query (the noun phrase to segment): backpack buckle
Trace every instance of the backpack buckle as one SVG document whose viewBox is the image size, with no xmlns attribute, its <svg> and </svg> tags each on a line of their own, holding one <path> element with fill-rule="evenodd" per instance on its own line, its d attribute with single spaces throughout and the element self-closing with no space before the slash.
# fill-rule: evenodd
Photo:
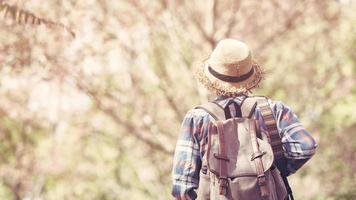
<svg viewBox="0 0 356 200">
<path fill-rule="evenodd" d="M 254 159 L 259 158 L 266 154 L 268 152 L 262 151 L 258 151 L 257 153 L 253 153 L 251 156 L 251 161 L 256 160 Z"/>
<path fill-rule="evenodd" d="M 230 160 L 228 157 L 220 155 L 216 153 L 213 154 L 213 155 L 216 159 L 221 160 L 225 160 L 223 161 L 229 162 Z"/>
<path fill-rule="evenodd" d="M 219 177 L 219 191 L 220 195 L 225 195 L 227 194 L 228 182 L 227 177 Z"/>
</svg>

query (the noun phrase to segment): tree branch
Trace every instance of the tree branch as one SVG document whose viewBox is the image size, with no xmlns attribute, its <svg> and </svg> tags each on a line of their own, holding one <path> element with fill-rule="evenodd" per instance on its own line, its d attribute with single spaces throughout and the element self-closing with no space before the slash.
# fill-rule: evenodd
<svg viewBox="0 0 356 200">
<path fill-rule="evenodd" d="M 152 148 L 157 150 L 165 154 L 170 155 L 174 152 L 168 150 L 163 146 L 150 140 L 150 139 L 140 134 L 140 130 L 136 125 L 131 122 L 123 120 L 112 108 L 108 108 L 104 106 L 102 102 L 99 98 L 96 92 L 90 90 L 77 81 L 77 86 L 80 90 L 85 92 L 87 95 L 91 97 L 98 108 L 118 124 L 120 124 L 132 135 L 139 140 L 146 144 Z"/>
<path fill-rule="evenodd" d="M 231 33 L 236 24 L 236 11 L 237 13 L 240 7 L 241 2 L 242 1 L 238 0 L 234 3 L 233 3 L 232 7 L 232 11 L 227 24 L 227 28 L 225 34 L 223 35 L 227 38 L 229 38 L 231 35 Z"/>
</svg>

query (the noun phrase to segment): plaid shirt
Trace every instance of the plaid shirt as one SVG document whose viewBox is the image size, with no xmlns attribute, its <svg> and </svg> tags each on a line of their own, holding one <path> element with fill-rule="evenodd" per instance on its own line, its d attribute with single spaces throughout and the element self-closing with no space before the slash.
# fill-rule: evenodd
<svg viewBox="0 0 356 200">
<path fill-rule="evenodd" d="M 208 123 L 214 120 L 207 112 L 201 109 L 193 109 L 187 113 L 183 121 L 180 134 L 176 146 L 172 170 L 173 182 L 172 195 L 178 200 L 194 200 L 198 196 L 194 190 L 198 188 L 199 182 L 199 174 L 202 163 L 202 159 L 207 147 Z M 294 173 L 308 160 L 312 157 L 317 146 L 316 142 L 310 134 L 298 120 L 297 116 L 285 105 L 282 102 L 269 100 L 274 116 L 276 120 L 278 129 L 282 139 L 283 146 L 287 160 L 287 166 L 289 173 Z M 236 102 L 239 106 L 244 97 L 243 95 L 235 98 L 227 98 L 219 97 L 216 102 L 224 107 L 232 100 Z M 253 117 L 260 122 L 262 133 L 267 131 L 266 130 L 261 114 L 258 108 L 256 108 Z M 231 116 L 236 116 L 233 109 L 230 108 Z"/>
</svg>

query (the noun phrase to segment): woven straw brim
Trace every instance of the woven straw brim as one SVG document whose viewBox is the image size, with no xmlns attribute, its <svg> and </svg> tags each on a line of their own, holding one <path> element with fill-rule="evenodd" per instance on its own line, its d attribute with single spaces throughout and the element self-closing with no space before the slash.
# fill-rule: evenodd
<svg viewBox="0 0 356 200">
<path fill-rule="evenodd" d="M 260 83 L 264 76 L 264 73 L 260 66 L 255 62 L 253 62 L 254 74 L 246 80 L 245 80 L 241 82 L 233 83 L 222 81 L 216 78 L 212 75 L 211 75 L 207 69 L 208 66 L 204 63 L 203 66 L 198 67 L 195 72 L 195 75 L 198 81 L 199 81 L 209 90 L 216 93 L 217 95 L 222 96 L 235 96 L 249 93 L 253 88 L 258 87 L 259 83 Z"/>
</svg>

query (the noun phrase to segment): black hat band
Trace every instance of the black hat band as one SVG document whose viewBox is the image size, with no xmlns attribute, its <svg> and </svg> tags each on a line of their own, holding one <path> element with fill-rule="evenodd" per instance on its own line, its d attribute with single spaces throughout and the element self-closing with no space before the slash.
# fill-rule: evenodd
<svg viewBox="0 0 356 200">
<path fill-rule="evenodd" d="M 247 73 L 240 76 L 230 76 L 222 74 L 216 71 L 209 66 L 208 65 L 208 69 L 211 74 L 216 78 L 222 81 L 235 83 L 237 82 L 241 82 L 246 80 L 251 77 L 254 73 L 254 67 Z"/>
</svg>

